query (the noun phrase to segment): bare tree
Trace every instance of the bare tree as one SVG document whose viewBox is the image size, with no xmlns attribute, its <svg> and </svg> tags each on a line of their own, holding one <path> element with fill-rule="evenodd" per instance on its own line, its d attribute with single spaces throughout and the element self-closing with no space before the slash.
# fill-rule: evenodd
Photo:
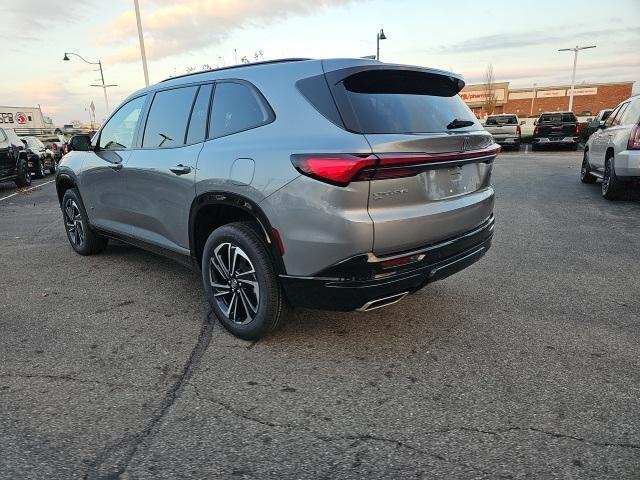
<svg viewBox="0 0 640 480">
<path fill-rule="evenodd" d="M 491 115 L 494 111 L 496 106 L 495 81 L 494 76 L 494 70 L 492 64 L 489 64 L 486 69 L 484 77 L 484 88 L 483 105 L 483 109 L 487 115 Z"/>
</svg>

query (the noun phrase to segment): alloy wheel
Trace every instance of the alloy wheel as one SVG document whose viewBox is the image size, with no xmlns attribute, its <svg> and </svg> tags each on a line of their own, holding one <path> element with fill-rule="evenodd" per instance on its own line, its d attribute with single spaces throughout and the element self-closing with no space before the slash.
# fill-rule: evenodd
<svg viewBox="0 0 640 480">
<path fill-rule="evenodd" d="M 215 299 L 220 309 L 229 321 L 242 325 L 250 323 L 257 315 L 260 299 L 260 289 L 254 266 L 246 253 L 238 246 L 231 243 L 222 243 L 215 248 L 209 264 L 209 276 Z"/>
<path fill-rule="evenodd" d="M 80 211 L 76 203 L 73 199 L 69 198 L 66 202 L 64 208 L 65 225 L 69 239 L 74 246 L 79 246 L 84 242 L 85 236 L 85 232 Z"/>
<path fill-rule="evenodd" d="M 587 156 L 586 151 L 583 157 L 583 160 L 581 168 L 581 178 L 584 179 L 588 172 L 587 169 L 587 162 L 588 164 Z"/>
</svg>

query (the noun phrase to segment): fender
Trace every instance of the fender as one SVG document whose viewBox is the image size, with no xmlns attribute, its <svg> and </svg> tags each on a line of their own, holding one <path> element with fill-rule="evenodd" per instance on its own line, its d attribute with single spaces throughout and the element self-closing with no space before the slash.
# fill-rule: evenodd
<svg viewBox="0 0 640 480">
<path fill-rule="evenodd" d="M 195 265 L 200 269 L 200 264 L 197 259 L 195 244 L 195 219 L 198 213 L 203 207 L 207 207 L 212 205 L 227 206 L 238 208 L 252 216 L 260 226 L 268 248 L 272 256 L 277 274 L 286 274 L 285 265 L 276 243 L 273 233 L 273 228 L 267 217 L 262 210 L 256 203 L 241 195 L 225 191 L 210 191 L 200 195 L 193 200 L 190 211 L 189 222 L 189 241 L 192 260 Z"/>
<path fill-rule="evenodd" d="M 56 172 L 55 182 L 57 194 L 60 204 L 62 200 L 61 183 L 69 181 L 77 190 L 78 183 L 76 175 L 72 170 L 68 169 L 61 170 L 59 166 L 57 174 Z M 81 193 L 78 191 L 79 195 Z"/>
</svg>

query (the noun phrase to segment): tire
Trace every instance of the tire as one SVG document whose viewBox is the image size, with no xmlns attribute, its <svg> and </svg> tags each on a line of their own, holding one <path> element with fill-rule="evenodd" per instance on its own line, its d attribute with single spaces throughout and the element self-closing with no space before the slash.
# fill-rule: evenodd
<svg viewBox="0 0 640 480">
<path fill-rule="evenodd" d="M 221 323 L 231 333 L 245 340 L 256 340 L 275 330 L 280 325 L 285 301 L 270 254 L 265 244 L 249 223 L 237 222 L 225 225 L 213 231 L 205 244 L 202 259 L 202 277 L 204 289 L 208 300 Z"/>
<path fill-rule="evenodd" d="M 41 158 L 36 158 L 34 161 L 34 176 L 39 179 L 44 178 L 46 175 L 45 166 L 44 168 L 44 163 Z"/>
<path fill-rule="evenodd" d="M 539 148 L 537 144 L 533 143 L 531 145 L 531 151 L 535 151 L 539 150 Z"/>
<path fill-rule="evenodd" d="M 614 166 L 613 157 L 611 157 L 605 160 L 605 168 L 602 183 L 602 196 L 608 200 L 618 200 L 622 195 L 624 188 L 621 181 L 616 175 Z"/>
<path fill-rule="evenodd" d="M 580 177 L 581 182 L 587 184 L 591 184 L 595 183 L 597 178 L 591 173 L 591 169 L 588 158 L 588 151 L 586 148 L 583 155 L 583 161 L 582 161 Z"/>
<path fill-rule="evenodd" d="M 91 229 L 89 225 L 88 219 L 85 208 L 76 189 L 69 189 L 65 191 L 62 201 L 62 208 L 63 220 L 68 239 L 75 252 L 81 255 L 90 255 L 103 251 L 107 245 L 108 239 Z"/>
<path fill-rule="evenodd" d="M 26 159 L 23 158 L 18 160 L 17 169 L 17 175 L 15 181 L 16 187 L 29 187 L 31 184 L 31 173 L 29 170 L 28 163 Z"/>
<path fill-rule="evenodd" d="M 51 159 L 51 165 L 49 169 L 49 173 L 51 174 L 55 174 L 57 169 L 56 167 L 56 163 L 55 159 Z"/>
<path fill-rule="evenodd" d="M 577 143 L 570 145 L 570 150 L 573 151 L 577 151 L 578 149 L 578 145 Z"/>
</svg>

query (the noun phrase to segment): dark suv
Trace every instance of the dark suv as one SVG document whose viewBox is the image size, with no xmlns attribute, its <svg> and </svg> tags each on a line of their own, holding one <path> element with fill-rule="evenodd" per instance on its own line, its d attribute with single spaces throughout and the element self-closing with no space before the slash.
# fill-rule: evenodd
<svg viewBox="0 0 640 480">
<path fill-rule="evenodd" d="M 577 118 L 574 113 L 568 112 L 546 112 L 541 114 L 534 124 L 535 125 L 532 140 L 532 150 L 536 150 L 542 147 L 559 146 L 568 147 L 573 150 L 577 150 L 580 137 L 580 125 Z"/>
<path fill-rule="evenodd" d="M 63 157 L 57 176 L 57 189 L 69 242 L 83 256 L 103 250 L 110 236 L 166 254 L 201 270 L 203 287 L 215 313 L 225 327 L 242 338 L 257 338 L 276 327 L 281 318 L 284 304 L 345 311 L 370 310 L 397 302 L 428 284 L 459 271 L 481 258 L 490 247 L 494 225 L 494 191 L 490 183 L 493 160 L 500 149 L 457 94 L 465 84 L 456 74 L 425 68 L 388 64 L 362 59 L 316 60 L 296 59 L 225 68 L 172 78 L 130 95 L 103 125 L 86 151 L 73 150 Z"/>
<path fill-rule="evenodd" d="M 14 181 L 18 187 L 28 187 L 31 183 L 31 175 L 29 169 L 27 155 L 22 142 L 12 129 L 0 128 L 0 181 Z"/>
</svg>

